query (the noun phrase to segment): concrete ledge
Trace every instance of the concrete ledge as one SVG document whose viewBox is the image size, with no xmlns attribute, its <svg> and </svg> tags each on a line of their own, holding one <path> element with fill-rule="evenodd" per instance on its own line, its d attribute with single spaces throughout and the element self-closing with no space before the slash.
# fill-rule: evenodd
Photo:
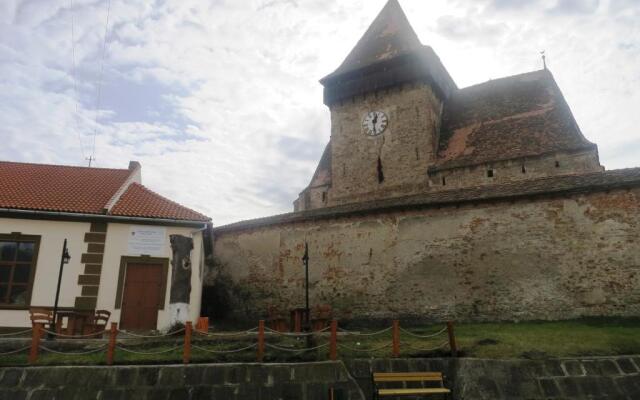
<svg viewBox="0 0 640 400">
<path fill-rule="evenodd" d="M 367 399 L 371 397 L 371 372 L 441 371 L 445 376 L 445 385 L 452 389 L 454 399 L 477 400 L 514 399 L 541 400 L 616 399 L 635 400 L 640 398 L 640 356 L 622 356 L 618 357 L 601 357 L 570 359 L 532 360 L 489 360 L 465 358 L 415 359 L 368 359 L 347 361 L 347 367 L 362 389 Z"/>
<path fill-rule="evenodd" d="M 57 367 L 0 368 L 0 399 L 18 400 L 23 399 L 87 399 L 114 400 L 135 399 L 147 400 L 198 399 L 257 399 L 326 400 L 329 388 L 334 387 L 340 400 L 362 400 L 371 398 L 371 372 L 443 371 L 445 378 L 445 385 L 453 390 L 453 400 L 495 400 L 499 399 L 548 400 L 609 399 L 632 400 L 640 399 L 640 356 L 620 356 L 549 360 L 490 360 L 461 358 L 409 359 L 360 359 L 347 361 L 346 366 L 342 361 L 295 364 L 200 364 L 193 365 Z"/>
<path fill-rule="evenodd" d="M 339 361 L 298 364 L 214 364 L 142 366 L 94 366 L 10 368 L 0 369 L 0 399 L 66 399 L 115 399 L 158 400 L 189 399 L 278 399 L 307 400 L 326 399 L 330 387 L 336 389 L 343 400 L 365 400 L 356 382 L 349 375 L 343 363 Z"/>
</svg>

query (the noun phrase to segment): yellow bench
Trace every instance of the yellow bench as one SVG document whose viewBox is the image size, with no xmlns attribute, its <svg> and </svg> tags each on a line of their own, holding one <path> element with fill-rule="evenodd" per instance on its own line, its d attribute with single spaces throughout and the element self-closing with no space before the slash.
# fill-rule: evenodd
<svg viewBox="0 0 640 400">
<path fill-rule="evenodd" d="M 444 387 L 443 376 L 441 372 L 412 372 L 390 373 L 374 372 L 372 377 L 373 381 L 374 399 L 381 397 L 421 396 L 436 395 L 440 394 L 447 398 L 451 392 L 450 389 Z M 404 383 L 406 382 L 435 382 L 440 386 L 436 387 L 404 388 L 379 388 L 380 383 Z"/>
</svg>

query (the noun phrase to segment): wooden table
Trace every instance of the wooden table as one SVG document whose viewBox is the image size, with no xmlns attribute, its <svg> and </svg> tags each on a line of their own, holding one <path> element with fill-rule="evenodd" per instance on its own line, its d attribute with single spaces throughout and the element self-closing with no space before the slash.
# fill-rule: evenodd
<svg viewBox="0 0 640 400">
<path fill-rule="evenodd" d="M 83 310 L 72 309 L 68 310 L 58 310 L 56 318 L 56 332 L 68 335 L 83 335 L 92 333 L 93 329 L 92 321 L 95 314 L 95 310 Z M 63 320 L 66 318 L 66 328 L 63 328 Z"/>
<path fill-rule="evenodd" d="M 305 321 L 309 321 L 309 314 L 307 308 L 296 308 L 290 311 L 291 324 L 290 325 L 293 332 L 300 333 L 302 330 L 303 324 Z"/>
</svg>

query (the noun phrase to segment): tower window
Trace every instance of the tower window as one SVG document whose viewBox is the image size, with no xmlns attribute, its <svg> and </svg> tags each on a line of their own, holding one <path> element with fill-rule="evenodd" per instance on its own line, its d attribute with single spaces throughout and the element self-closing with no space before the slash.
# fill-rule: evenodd
<svg viewBox="0 0 640 400">
<path fill-rule="evenodd" d="M 560 167 L 560 162 L 559 161 L 555 161 L 555 167 L 558 168 Z"/>
<path fill-rule="evenodd" d="M 442 180 L 442 185 L 445 186 L 446 184 L 446 179 L 443 175 Z"/>
<path fill-rule="evenodd" d="M 524 174 L 526 173 L 526 169 L 524 163 L 521 168 L 521 172 Z"/>
<path fill-rule="evenodd" d="M 490 178 L 494 177 L 494 171 L 493 169 L 489 169 L 488 171 L 487 169 L 487 177 L 491 177 Z"/>
<path fill-rule="evenodd" d="M 327 192 L 322 192 L 322 201 L 325 202 L 326 202 L 327 198 Z"/>
<path fill-rule="evenodd" d="M 378 157 L 377 164 L 377 172 L 378 182 L 381 183 L 384 181 L 384 176 L 382 164 L 381 159 L 382 158 Z"/>
</svg>

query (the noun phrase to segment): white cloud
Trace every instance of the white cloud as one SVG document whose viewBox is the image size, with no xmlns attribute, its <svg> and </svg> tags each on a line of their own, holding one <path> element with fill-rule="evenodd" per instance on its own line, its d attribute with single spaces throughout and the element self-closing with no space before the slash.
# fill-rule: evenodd
<svg viewBox="0 0 640 400">
<path fill-rule="evenodd" d="M 329 137 L 329 114 L 322 102 L 322 87 L 317 81 L 337 67 L 384 4 L 384 0 L 231 1 L 173 0 L 138 2 L 112 0 L 101 111 L 96 124 L 95 97 L 107 1 L 74 0 L 73 14 L 67 0 L 0 1 L 0 140 L 0 159 L 84 165 L 79 141 L 89 153 L 95 132 L 97 165 L 124 168 L 132 158 L 142 162 L 144 183 L 158 192 L 211 216 L 217 224 L 290 211 L 291 203 L 308 182 Z M 601 160 L 609 167 L 637 166 L 640 147 L 640 114 L 635 110 L 640 102 L 640 39 L 636 23 L 640 6 L 632 0 L 579 1 L 432 0 L 405 0 L 401 1 L 423 43 L 432 45 L 460 86 L 540 68 L 539 50 L 546 49 L 552 70 L 586 136 L 600 145 Z M 74 92 L 71 71 L 71 19 L 73 15 L 78 91 Z"/>
</svg>

